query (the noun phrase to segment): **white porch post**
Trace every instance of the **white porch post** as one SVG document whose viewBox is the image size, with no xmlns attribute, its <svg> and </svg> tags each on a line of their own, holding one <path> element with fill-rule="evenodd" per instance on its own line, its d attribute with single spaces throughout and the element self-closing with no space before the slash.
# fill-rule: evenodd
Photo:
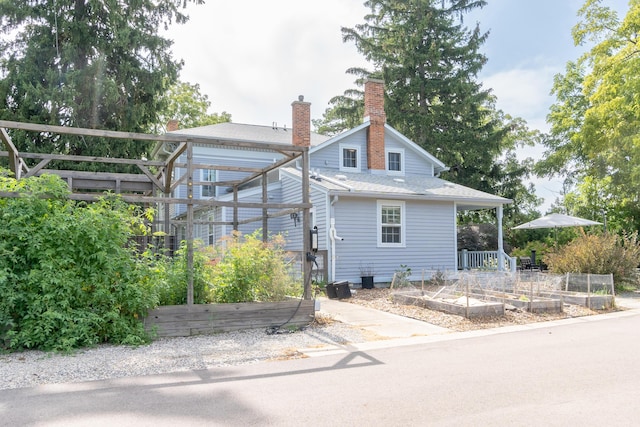
<svg viewBox="0 0 640 427">
<path fill-rule="evenodd" d="M 497 223 L 498 233 L 498 270 L 503 272 L 504 268 L 504 257 L 503 234 L 503 205 L 499 205 L 497 208 L 497 219 L 498 225 Z"/>
</svg>

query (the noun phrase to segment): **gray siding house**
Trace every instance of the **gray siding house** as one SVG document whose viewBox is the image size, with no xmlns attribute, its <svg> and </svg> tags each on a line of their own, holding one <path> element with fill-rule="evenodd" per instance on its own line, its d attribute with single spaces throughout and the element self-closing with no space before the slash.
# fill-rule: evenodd
<svg viewBox="0 0 640 427">
<path fill-rule="evenodd" d="M 510 200 L 439 179 L 439 174 L 448 169 L 443 163 L 387 124 L 384 109 L 384 83 L 378 80 L 368 80 L 365 85 L 365 114 L 361 125 L 331 138 L 310 132 L 309 113 L 311 104 L 300 101 L 293 102 L 293 129 L 227 123 L 191 129 L 172 131 L 178 134 L 211 136 L 232 140 L 291 144 L 295 128 L 302 129 L 304 143 L 309 146 L 310 166 L 311 227 L 318 230 L 318 249 L 328 251 L 328 281 L 348 280 L 356 283 L 360 281 L 361 267 L 373 267 L 376 282 L 389 282 L 400 265 L 409 267 L 414 272 L 456 271 L 460 266 L 457 244 L 456 216 L 460 210 L 495 209 L 497 214 L 500 246 L 496 250 L 500 266 L 507 258 L 502 247 L 502 209 Z M 260 167 L 283 160 L 273 154 L 239 148 L 223 150 L 196 146 L 194 155 L 202 163 L 228 165 L 238 164 Z M 301 201 L 301 167 L 292 161 L 268 178 L 268 199 L 287 203 Z M 269 233 L 284 233 L 290 250 L 302 250 L 303 228 L 296 214 L 275 218 L 269 222 Z M 201 227 L 200 239 L 211 244 L 232 231 L 230 226 Z M 214 218 L 230 221 L 230 209 L 222 207 L 197 212 L 200 219 Z M 243 200 L 259 200 L 262 196 L 262 188 L 245 188 L 237 196 Z M 219 186 L 213 191 L 207 190 L 199 196 L 229 200 L 232 196 Z M 262 226 L 259 221 L 237 227 L 246 234 Z M 261 209 L 242 214 L 247 218 L 261 216 Z M 216 176 L 216 180 L 221 181 L 237 176 L 226 170 L 227 177 Z M 213 171 L 203 171 L 203 180 L 212 178 Z M 180 216 L 179 206 L 171 215 Z"/>
</svg>

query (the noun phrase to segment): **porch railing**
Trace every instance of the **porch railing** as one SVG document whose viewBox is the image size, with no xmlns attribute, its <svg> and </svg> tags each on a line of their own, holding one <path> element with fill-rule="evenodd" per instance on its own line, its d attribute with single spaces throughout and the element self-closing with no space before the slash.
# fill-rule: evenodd
<svg viewBox="0 0 640 427">
<path fill-rule="evenodd" d="M 504 270 L 514 272 L 516 271 L 516 258 L 508 256 L 506 253 L 502 252 L 503 265 L 502 269 L 499 268 L 499 251 L 473 251 L 463 250 L 458 252 L 458 270 L 464 270 L 479 269 L 486 270 Z"/>
</svg>

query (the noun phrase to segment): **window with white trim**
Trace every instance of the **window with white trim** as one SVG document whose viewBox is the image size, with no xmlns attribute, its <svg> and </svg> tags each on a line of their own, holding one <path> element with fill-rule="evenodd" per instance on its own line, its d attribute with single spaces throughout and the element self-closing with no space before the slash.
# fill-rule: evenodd
<svg viewBox="0 0 640 427">
<path fill-rule="evenodd" d="M 355 145 L 340 144 L 340 169 L 348 171 L 360 171 L 360 154 L 359 147 Z"/>
<path fill-rule="evenodd" d="M 215 170 L 207 169 L 201 169 L 201 182 L 216 182 Z M 215 197 L 215 186 L 211 185 L 201 185 L 201 197 Z"/>
<path fill-rule="evenodd" d="M 397 150 L 390 150 L 386 151 L 386 165 L 387 171 L 397 174 L 404 174 L 404 151 L 399 149 Z"/>
<path fill-rule="evenodd" d="M 405 204 L 401 201 L 378 201 L 377 205 L 378 227 L 378 246 L 383 247 L 405 247 Z"/>
</svg>

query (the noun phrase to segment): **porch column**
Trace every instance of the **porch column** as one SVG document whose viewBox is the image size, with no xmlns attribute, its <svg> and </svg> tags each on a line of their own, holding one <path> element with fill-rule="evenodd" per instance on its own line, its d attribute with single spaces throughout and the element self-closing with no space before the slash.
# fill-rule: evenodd
<svg viewBox="0 0 640 427">
<path fill-rule="evenodd" d="M 504 258 L 503 235 L 503 206 L 499 205 L 497 208 L 497 219 L 498 225 L 497 223 L 498 233 L 498 270 L 503 272 L 504 268 Z"/>
</svg>

